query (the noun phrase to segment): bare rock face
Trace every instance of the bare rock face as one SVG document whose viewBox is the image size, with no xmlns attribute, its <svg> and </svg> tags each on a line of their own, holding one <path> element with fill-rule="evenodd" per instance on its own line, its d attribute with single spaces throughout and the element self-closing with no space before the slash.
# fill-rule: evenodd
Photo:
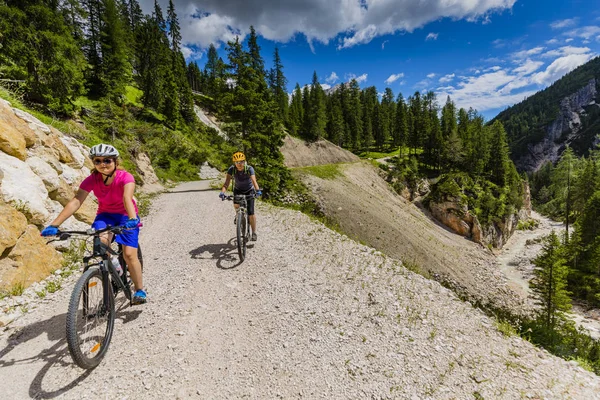
<svg viewBox="0 0 600 400">
<path fill-rule="evenodd" d="M 466 205 L 461 205 L 459 201 L 447 201 L 440 203 L 430 202 L 429 207 L 433 217 L 456 233 L 483 245 L 491 245 L 495 248 L 501 248 L 508 240 L 515 230 L 519 220 L 527 217 L 528 213 L 524 210 L 524 215 L 516 214 L 510 214 L 501 221 L 482 227 L 476 216 L 470 213 Z"/>
<path fill-rule="evenodd" d="M 35 157 L 28 157 L 26 160 L 26 164 L 31 168 L 33 172 L 41 178 L 45 185 L 48 192 L 52 192 L 58 188 L 60 184 L 58 173 L 52 168 L 52 166 L 42 159 L 34 156 Z"/>
<path fill-rule="evenodd" d="M 47 245 L 45 240 L 41 237 L 38 228 L 34 225 L 29 225 L 14 247 L 7 256 L 15 263 L 16 267 L 6 275 L 2 277 L 2 283 L 9 285 L 18 282 L 22 282 L 27 286 L 46 277 L 55 270 L 61 267 L 62 257 L 52 246 Z"/>
<path fill-rule="evenodd" d="M 346 162 L 354 162 L 359 161 L 359 157 L 348 151 L 326 140 L 320 140 L 312 143 L 308 143 L 294 137 L 287 135 L 281 150 L 284 156 L 284 162 L 286 166 L 291 168 L 296 167 L 301 167 Z"/>
<path fill-rule="evenodd" d="M 435 218 L 456 233 L 471 239 L 476 242 L 482 243 L 482 230 L 477 217 L 470 213 L 466 205 L 462 205 L 457 201 L 445 201 L 447 202 L 438 203 L 430 202 L 429 208 L 434 218 Z"/>
<path fill-rule="evenodd" d="M 23 135 L 27 148 L 32 147 L 36 142 L 36 137 L 35 133 L 31 130 L 26 122 L 17 116 L 11 107 L 9 102 L 2 100 L 0 103 L 0 121 L 2 121 L 16 130 Z"/>
<path fill-rule="evenodd" d="M 542 141 L 532 145 L 528 145 L 528 153 L 516 162 L 518 168 L 528 171 L 537 171 L 546 161 L 556 162 L 560 157 L 566 146 L 578 137 L 581 126 L 582 117 L 587 116 L 584 107 L 596 104 L 595 100 L 597 95 L 596 84 L 596 79 L 591 79 L 588 84 L 573 94 L 563 99 L 560 104 L 560 109 L 558 117 L 548 126 L 546 134 Z"/>
<path fill-rule="evenodd" d="M 16 244 L 19 237 L 20 237 L 27 227 L 27 220 L 24 215 L 9 205 L 4 204 L 0 204 L 0 255 L 8 248 L 12 247 Z"/>
<path fill-rule="evenodd" d="M 46 221 L 49 215 L 45 205 L 48 198 L 48 192 L 41 178 L 34 173 L 28 165 L 24 162 L 3 152 L 0 152 L 0 169 L 2 169 L 4 174 L 0 188 L 0 193 L 3 197 L 5 202 L 14 204 L 22 210 L 30 222 L 39 225 L 43 225 Z"/>
<path fill-rule="evenodd" d="M 146 193 L 153 193 L 161 191 L 164 189 L 155 173 L 150 160 L 146 153 L 139 153 L 136 158 L 136 161 L 139 175 L 142 177 L 143 183 L 141 186 L 141 190 Z"/>
<path fill-rule="evenodd" d="M 0 150 L 9 155 L 17 158 L 21 160 L 25 160 L 27 156 L 26 151 L 26 142 L 24 137 L 18 130 L 1 119 L 0 120 Z"/>
</svg>

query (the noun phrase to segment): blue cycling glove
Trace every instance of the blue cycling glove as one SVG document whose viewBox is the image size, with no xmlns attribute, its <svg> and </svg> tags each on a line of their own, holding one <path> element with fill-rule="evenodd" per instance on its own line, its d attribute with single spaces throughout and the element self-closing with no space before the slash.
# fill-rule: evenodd
<svg viewBox="0 0 600 400">
<path fill-rule="evenodd" d="M 223 200 L 224 200 L 226 196 L 224 192 L 220 192 L 219 195 L 219 197 Z"/>
<path fill-rule="evenodd" d="M 47 237 L 50 236 L 56 236 L 58 233 L 59 232 L 58 227 L 54 226 L 48 226 L 41 231 L 41 236 Z"/>
<path fill-rule="evenodd" d="M 256 192 L 256 196 L 258 197 L 262 196 L 262 190 L 257 190 Z"/>
<path fill-rule="evenodd" d="M 140 219 L 136 217 L 137 218 L 130 218 L 124 225 L 124 227 L 128 229 L 132 229 L 137 228 L 140 222 Z"/>
</svg>

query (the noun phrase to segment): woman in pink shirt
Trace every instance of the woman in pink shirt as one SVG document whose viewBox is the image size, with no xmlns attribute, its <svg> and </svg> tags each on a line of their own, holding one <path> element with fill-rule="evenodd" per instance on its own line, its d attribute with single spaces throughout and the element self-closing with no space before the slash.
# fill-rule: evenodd
<svg viewBox="0 0 600 400">
<path fill-rule="evenodd" d="M 141 266 L 137 253 L 139 233 L 139 220 L 137 205 L 133 197 L 135 186 L 135 181 L 132 175 L 126 171 L 117 169 L 119 152 L 112 145 L 98 144 L 90 149 L 90 157 L 95 165 L 95 169 L 92 174 L 82 181 L 78 191 L 52 223 L 41 232 L 42 236 L 55 236 L 58 232 L 58 227 L 78 210 L 91 191 L 98 199 L 99 206 L 96 217 L 92 227 L 97 230 L 110 226 L 124 226 L 128 229 L 116 235 L 115 241 L 123 245 L 123 254 L 136 289 L 131 304 L 142 304 L 146 302 L 146 293 L 143 286 Z M 107 235 L 102 240 L 108 245 L 112 238 Z"/>
</svg>

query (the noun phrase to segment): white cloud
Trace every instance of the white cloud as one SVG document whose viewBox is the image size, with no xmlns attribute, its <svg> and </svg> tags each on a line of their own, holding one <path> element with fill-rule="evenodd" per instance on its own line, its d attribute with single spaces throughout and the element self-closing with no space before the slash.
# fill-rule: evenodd
<svg viewBox="0 0 600 400">
<path fill-rule="evenodd" d="M 441 83 L 447 83 L 451 81 L 455 76 L 454 72 L 453 74 L 448 74 L 440 78 L 439 81 Z"/>
<path fill-rule="evenodd" d="M 181 50 L 186 60 L 197 60 L 203 57 L 203 53 L 202 51 L 198 51 L 195 49 L 184 45 L 184 46 L 181 47 Z"/>
<path fill-rule="evenodd" d="M 567 38 L 566 40 L 565 38 L 565 43 L 569 43 L 573 41 L 575 39 L 571 38 Z"/>
<path fill-rule="evenodd" d="M 359 44 L 364 44 L 368 43 L 377 36 L 377 27 L 374 25 L 368 25 L 368 26 L 355 32 L 353 36 L 343 38 L 341 43 L 336 47 L 339 49 L 352 47 Z"/>
<path fill-rule="evenodd" d="M 356 79 L 356 80 L 359 84 L 367 81 L 368 74 L 366 73 L 363 74 L 359 76 L 357 76 L 353 74 L 349 74 L 348 77 L 349 78 L 348 81 L 353 80 L 351 79 Z"/>
<path fill-rule="evenodd" d="M 331 88 L 331 85 L 327 84 L 328 83 L 324 83 L 319 85 L 321 86 L 323 90 L 327 90 Z"/>
<path fill-rule="evenodd" d="M 527 59 L 523 64 L 518 67 L 513 69 L 513 72 L 519 75 L 528 75 L 534 72 L 540 68 L 544 63 L 540 61 L 533 61 L 529 59 Z"/>
<path fill-rule="evenodd" d="M 519 65 L 511 70 L 498 68 L 494 71 L 490 69 L 485 70 L 482 75 L 466 77 L 459 77 L 459 82 L 452 86 L 438 88 L 436 92 L 439 98 L 444 98 L 449 95 L 458 107 L 472 107 L 480 111 L 499 109 L 519 102 L 551 84 L 564 75 L 592 58 L 595 54 L 588 48 L 579 48 L 567 46 L 547 52 L 543 55 L 551 54 L 558 56 L 543 70 L 539 70 L 544 63 L 533 59 L 517 60 Z"/>
<path fill-rule="evenodd" d="M 444 18 L 455 20 L 463 19 L 472 22 L 489 21 L 490 15 L 512 8 L 517 0 L 430 0 L 417 2 L 390 0 L 313 0 L 301 2 L 297 0 L 174 0 L 182 31 L 183 43 L 195 44 L 205 48 L 211 43 L 223 42 L 232 38 L 237 33 L 244 37 L 250 25 L 254 26 L 258 34 L 269 40 L 284 42 L 294 39 L 298 33 L 303 34 L 309 43 L 316 41 L 326 44 L 340 33 L 344 35 L 338 47 L 345 48 L 368 42 L 379 36 L 401 32 L 411 32 L 431 22 Z M 154 0 L 139 0 L 144 13 L 152 13 Z M 167 0 L 158 0 L 166 13 Z"/>
<path fill-rule="evenodd" d="M 493 66 L 488 68 L 487 68 L 483 71 L 485 72 L 487 72 L 485 73 L 492 71 L 490 72 L 495 72 L 502 69 L 500 66 Z"/>
<path fill-rule="evenodd" d="M 400 73 L 398 74 L 393 74 L 388 77 L 385 81 L 386 84 L 389 85 L 401 78 L 404 77 L 404 73 Z"/>
<path fill-rule="evenodd" d="M 333 84 L 339 80 L 339 79 L 338 75 L 334 72 L 332 72 L 329 77 L 326 78 L 325 81 L 331 84 Z"/>
<path fill-rule="evenodd" d="M 425 40 L 427 41 L 430 40 L 437 40 L 439 34 L 438 33 L 434 33 L 432 32 L 427 35 Z"/>
<path fill-rule="evenodd" d="M 382 42 L 382 51 L 385 47 L 385 44 L 390 41 L 388 40 L 386 40 Z"/>
<path fill-rule="evenodd" d="M 549 45 L 556 44 L 559 42 L 557 39 L 553 38 L 553 39 L 548 40 L 547 39 L 546 44 L 551 44 Z"/>
<path fill-rule="evenodd" d="M 437 75 L 434 73 L 429 73 L 431 74 L 427 74 L 427 78 L 430 78 L 431 79 L 435 77 Z"/>
<path fill-rule="evenodd" d="M 591 51 L 590 48 L 586 47 L 563 46 L 557 49 L 551 50 L 541 55 L 542 57 L 547 58 L 553 58 L 565 56 L 573 54 L 585 54 Z"/>
<path fill-rule="evenodd" d="M 587 27 L 583 27 L 572 30 L 566 33 L 565 34 L 570 37 L 577 37 L 588 40 L 600 34 L 600 26 L 585 26 Z"/>
<path fill-rule="evenodd" d="M 511 54 L 512 57 L 518 59 L 525 59 L 533 55 L 539 54 L 546 48 L 539 46 L 534 48 L 526 50 L 519 51 Z"/>
<path fill-rule="evenodd" d="M 547 70 L 532 75 L 532 81 L 540 85 L 547 85 L 553 82 L 582 64 L 588 61 L 592 58 L 592 54 L 570 54 L 555 60 L 545 69 Z"/>
<path fill-rule="evenodd" d="M 559 20 L 550 24 L 551 29 L 561 29 L 574 26 L 577 22 L 577 18 L 572 18 L 570 19 Z"/>
</svg>

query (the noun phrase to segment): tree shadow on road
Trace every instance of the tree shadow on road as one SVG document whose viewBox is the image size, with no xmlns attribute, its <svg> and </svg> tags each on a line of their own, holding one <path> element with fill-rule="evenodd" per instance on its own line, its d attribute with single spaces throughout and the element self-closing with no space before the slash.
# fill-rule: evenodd
<svg viewBox="0 0 600 400">
<path fill-rule="evenodd" d="M 237 240 L 235 237 L 230 239 L 227 243 L 213 244 L 206 244 L 190 251 L 189 253 L 192 259 L 212 259 L 217 260 L 216 266 L 221 269 L 232 269 L 241 264 L 237 254 Z"/>
<path fill-rule="evenodd" d="M 40 363 L 45 363 L 39 370 L 30 385 L 29 390 L 29 397 L 39 399 L 51 399 L 65 394 L 85 380 L 94 370 L 73 370 L 74 363 L 69 354 L 65 336 L 66 312 L 42 321 L 38 321 L 20 328 L 13 332 L 8 339 L 6 347 L 0 350 L 0 369 L 6 374 L 10 374 L 10 367 L 16 365 L 30 365 L 30 369 L 37 369 Z M 33 341 L 44 334 L 48 335 L 46 339 L 54 344 L 50 348 L 44 348 L 39 354 L 26 357 L 21 355 L 27 351 L 27 342 Z M 74 373 L 81 372 L 76 378 L 60 387 L 49 391 L 43 383 L 45 377 L 50 373 L 56 382 L 56 377 L 68 378 Z M 125 309 L 121 306 L 116 309 L 116 318 L 121 320 L 125 323 L 135 319 L 139 316 L 141 310 Z M 22 358 L 8 358 L 13 350 L 17 350 Z M 8 377 L 4 376 L 5 383 Z"/>
</svg>

